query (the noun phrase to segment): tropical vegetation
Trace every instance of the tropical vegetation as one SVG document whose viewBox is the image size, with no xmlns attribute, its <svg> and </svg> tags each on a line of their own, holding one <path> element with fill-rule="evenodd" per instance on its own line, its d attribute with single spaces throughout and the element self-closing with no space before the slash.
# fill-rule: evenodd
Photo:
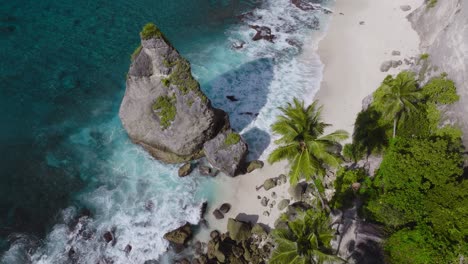
<svg viewBox="0 0 468 264">
<path fill-rule="evenodd" d="M 321 212 L 317 212 L 313 210 L 308 210 L 298 216 L 294 221 L 290 221 L 285 228 L 276 228 L 272 233 L 274 240 L 277 245 L 271 256 L 269 264 L 301 264 L 342 263 L 345 261 L 334 255 L 331 246 L 331 241 L 334 236 L 334 232 L 330 227 L 331 222 L 328 216 Z"/>
<path fill-rule="evenodd" d="M 280 109 L 282 113 L 271 129 L 281 137 L 276 141 L 278 146 L 269 157 L 270 163 L 286 159 L 290 164 L 290 182 L 295 183 L 303 179 L 323 188 L 320 181 L 329 168 L 338 168 L 334 185 L 335 193 L 330 202 L 332 209 L 341 210 L 363 204 L 358 209 L 359 216 L 382 227 L 386 234 L 383 247 L 386 263 L 421 263 L 457 263 L 468 255 L 468 214 L 467 169 L 463 167 L 466 160 L 464 147 L 461 140 L 462 132 L 454 126 L 441 124 L 443 114 L 439 109 L 458 100 L 455 84 L 443 74 L 428 81 L 425 85 L 421 85 L 413 73 L 405 71 L 395 76 L 387 76 L 373 95 L 373 102 L 357 116 L 352 143 L 345 145 L 343 155 L 349 163 L 343 164 L 337 149 L 339 142 L 347 137 L 342 130 L 323 136 L 327 124 L 320 119 L 321 109 L 315 102 L 306 108 L 298 99 Z M 323 207 L 310 205 L 316 208 L 307 210 L 294 219 L 282 216 L 281 223 L 272 234 L 277 245 L 269 263 L 324 263 L 337 263 L 342 260 L 336 258 L 330 248 L 330 242 L 333 237 L 331 232 L 328 211 L 321 197 L 317 189 Z M 370 178 L 368 169 L 358 165 L 360 160 L 376 155 L 384 157 L 374 176 Z"/>
<path fill-rule="evenodd" d="M 280 135 L 279 139 L 274 142 L 279 146 L 270 154 L 268 160 L 271 164 L 283 160 L 289 161 L 291 166 L 289 174 L 290 180 L 293 185 L 301 179 L 319 181 L 326 173 L 328 167 L 338 167 L 341 163 L 342 159 L 338 151 L 339 142 L 349 137 L 345 130 L 339 130 L 323 136 L 325 128 L 331 125 L 322 121 L 321 116 L 322 107 L 315 101 L 310 105 L 305 108 L 304 103 L 294 98 L 293 104 L 289 103 L 286 107 L 280 109 L 282 113 L 271 127 L 274 133 Z"/>
</svg>

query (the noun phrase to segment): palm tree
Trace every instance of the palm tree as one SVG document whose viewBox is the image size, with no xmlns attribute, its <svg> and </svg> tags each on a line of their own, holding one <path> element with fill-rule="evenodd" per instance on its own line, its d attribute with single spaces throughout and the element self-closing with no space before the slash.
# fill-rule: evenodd
<svg viewBox="0 0 468 264">
<path fill-rule="evenodd" d="M 339 145 L 339 141 L 346 139 L 348 135 L 347 131 L 339 130 L 327 135 L 323 135 L 324 129 L 330 125 L 321 121 L 321 114 L 322 106 L 318 107 L 318 102 L 314 101 L 310 106 L 304 108 L 304 103 L 294 98 L 292 105 L 290 102 L 285 108 L 279 108 L 282 112 L 277 121 L 271 126 L 274 133 L 282 136 L 274 142 L 279 146 L 270 154 L 268 160 L 271 164 L 282 160 L 286 160 L 290 162 L 290 167 L 289 177 L 292 184 L 297 183 L 300 179 L 304 178 L 308 181 L 312 180 L 323 206 L 324 202 L 317 187 L 326 173 L 326 167 L 338 167 L 341 162 L 341 157 L 336 151 L 336 146 Z"/>
<path fill-rule="evenodd" d="M 384 81 L 379 89 L 380 90 L 375 97 L 375 100 L 377 104 L 382 106 L 382 111 L 385 119 L 393 119 L 393 139 L 396 135 L 397 124 L 401 120 L 407 118 L 407 116 L 414 112 L 418 111 L 416 103 L 422 99 L 422 93 L 418 88 L 414 73 L 407 71 L 402 71 L 394 78 L 388 76 Z"/>
<path fill-rule="evenodd" d="M 273 230 L 272 233 L 276 246 L 269 261 L 270 264 L 320 264 L 326 262 L 330 262 L 337 263 L 346 261 L 332 254 L 333 251 L 330 243 L 333 237 L 333 231 L 330 227 L 330 219 L 323 213 L 318 213 L 311 210 L 308 210 L 293 221 L 288 223 L 288 228 L 278 229 Z"/>
</svg>

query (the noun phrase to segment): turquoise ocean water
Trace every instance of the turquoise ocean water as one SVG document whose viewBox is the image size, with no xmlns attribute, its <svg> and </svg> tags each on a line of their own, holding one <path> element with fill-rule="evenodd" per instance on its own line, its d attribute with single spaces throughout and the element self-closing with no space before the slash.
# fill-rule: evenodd
<svg viewBox="0 0 468 264">
<path fill-rule="evenodd" d="M 301 59 L 302 45 L 315 45 L 326 24 L 327 16 L 319 11 L 302 11 L 286 0 L 176 0 L 52 1 L 0 0 L 0 101 L 1 117 L 0 144 L 3 154 L 0 163 L 0 263 L 143 263 L 148 260 L 168 261 L 175 253 L 166 253 L 167 243 L 161 238 L 164 233 L 188 221 L 195 224 L 199 219 L 199 206 L 204 201 L 213 199 L 216 181 L 196 176 L 179 179 L 176 174 L 177 167 L 165 165 L 153 160 L 141 149 L 129 141 L 117 115 L 125 87 L 125 77 L 130 61 L 130 55 L 139 42 L 138 31 L 147 22 L 154 21 L 184 56 L 191 61 L 194 74 L 215 106 L 228 111 L 234 128 L 242 133 L 251 146 L 250 158 L 264 158 L 272 138 L 269 127 L 278 113 L 277 108 L 297 96 L 310 101 L 320 82 L 322 66 L 316 55 Z M 276 36 L 275 43 L 251 40 L 255 32 L 248 25 L 268 26 Z M 101 236 L 108 230 L 115 230 L 116 244 L 107 244 Z M 314 0 L 314 4 L 331 5 L 329 1 Z M 90 215 L 86 220 L 75 222 L 79 215 Z M 234 103 L 225 98 L 233 94 L 239 101 Z M 133 246 L 130 254 L 123 251 L 127 245 Z M 244 42 L 242 50 L 231 48 Z"/>
</svg>

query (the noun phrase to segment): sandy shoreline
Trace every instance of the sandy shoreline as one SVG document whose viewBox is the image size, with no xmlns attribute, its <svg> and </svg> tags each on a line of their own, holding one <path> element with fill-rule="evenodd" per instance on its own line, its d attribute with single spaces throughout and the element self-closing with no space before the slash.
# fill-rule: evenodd
<svg viewBox="0 0 468 264">
<path fill-rule="evenodd" d="M 352 135 L 355 119 L 362 107 L 362 100 L 376 90 L 387 74 L 395 74 L 408 67 L 403 63 L 399 68 L 393 68 L 388 72 L 381 72 L 380 67 L 383 62 L 389 60 L 402 60 L 419 54 L 419 38 L 417 34 L 412 28 L 406 17 L 410 12 L 422 4 L 424 0 L 337 0 L 333 10 L 332 19 L 327 34 L 320 42 L 318 52 L 324 65 L 323 77 L 320 90 L 315 96 L 324 107 L 323 112 L 324 121 L 333 125 L 329 130 L 344 129 Z M 412 9 L 408 11 L 402 11 L 400 5 L 410 5 Z M 399 51 L 401 56 L 393 56 L 391 51 Z M 312 48 L 304 52 L 316 52 Z"/>
<path fill-rule="evenodd" d="M 399 60 L 419 54 L 419 38 L 405 17 L 412 11 L 405 12 L 400 9 L 400 5 L 411 5 L 412 10 L 422 4 L 423 0 L 357 0 L 353 1 L 345 0 L 337 0 L 329 29 L 319 45 L 318 52 L 324 65 L 323 78 L 320 89 L 315 96 L 324 107 L 323 118 L 326 122 L 333 124 L 332 130 L 344 129 L 352 134 L 355 117 L 361 109 L 363 99 L 376 89 L 387 74 L 394 74 L 406 68 L 405 64 L 386 73 L 380 72 L 380 65 L 387 60 Z M 245 214 L 241 219 L 260 223 L 273 227 L 275 221 L 281 213 L 277 208 L 278 203 L 283 199 L 291 199 L 288 193 L 289 183 L 278 186 L 268 191 L 262 188 L 257 191 L 256 187 L 262 185 L 266 179 L 277 177 L 281 174 L 286 174 L 288 170 L 286 162 L 270 165 L 265 160 L 265 166 L 261 169 L 246 175 L 242 175 L 235 178 L 221 177 L 217 179 L 218 189 L 217 200 L 209 204 L 206 216 L 210 230 L 216 229 L 225 233 L 228 218 L 235 218 L 240 214 Z M 232 207 L 231 211 L 225 215 L 224 219 L 216 220 L 211 213 L 223 203 L 230 203 Z M 306 59 L 312 56 L 316 56 L 317 47 L 312 45 L 304 47 L 302 59 Z M 259 197 L 268 197 L 271 202 L 276 201 L 272 208 L 261 205 Z M 202 240 L 208 240 L 209 230 L 203 230 L 196 238 Z M 401 56 L 392 56 L 392 50 L 401 51 Z M 306 102 L 311 102 L 314 96 L 310 95 L 303 98 Z M 271 198 L 274 191 L 277 198 Z M 270 215 L 263 215 L 266 210 Z M 360 25 L 360 21 L 364 21 L 364 25 Z"/>
</svg>

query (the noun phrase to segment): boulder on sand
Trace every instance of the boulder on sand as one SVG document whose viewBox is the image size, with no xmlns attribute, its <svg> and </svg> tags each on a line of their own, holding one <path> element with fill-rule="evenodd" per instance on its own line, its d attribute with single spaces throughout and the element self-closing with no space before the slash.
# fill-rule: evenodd
<svg viewBox="0 0 468 264">
<path fill-rule="evenodd" d="M 247 169 L 247 173 L 251 173 L 253 171 L 257 169 L 259 169 L 263 168 L 264 164 L 264 162 L 259 160 L 255 160 L 253 161 L 252 161 L 248 164 Z"/>
<path fill-rule="evenodd" d="M 244 241 L 249 239 L 251 235 L 251 227 L 249 223 L 244 222 L 236 220 L 232 218 L 228 219 L 227 229 L 229 233 L 229 237 L 234 240 L 238 242 Z"/>
</svg>

